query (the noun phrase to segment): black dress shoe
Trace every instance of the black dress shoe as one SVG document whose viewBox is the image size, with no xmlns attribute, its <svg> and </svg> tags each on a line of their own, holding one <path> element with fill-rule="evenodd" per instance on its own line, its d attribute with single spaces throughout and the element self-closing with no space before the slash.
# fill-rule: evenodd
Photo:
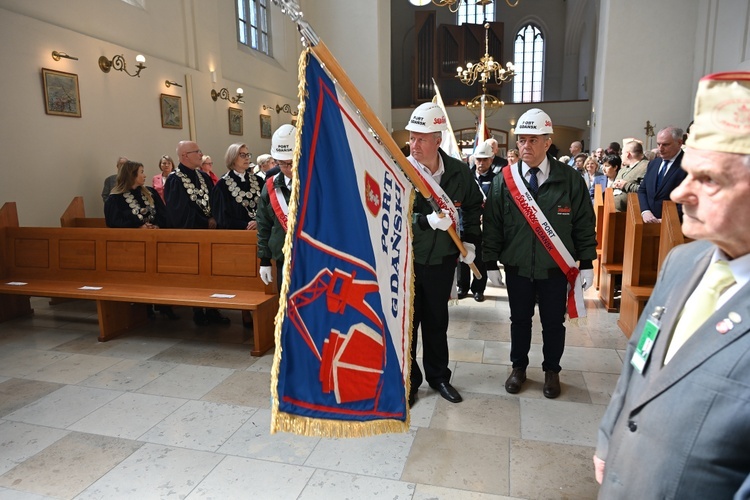
<svg viewBox="0 0 750 500">
<path fill-rule="evenodd" d="M 438 391 L 442 397 L 452 403 L 458 403 L 463 400 L 461 396 L 455 388 L 448 382 L 440 382 L 440 383 L 432 387 Z"/>
<path fill-rule="evenodd" d="M 484 294 L 479 292 L 475 293 L 474 293 L 473 297 L 476 302 L 483 302 L 485 299 Z"/>
<path fill-rule="evenodd" d="M 413 407 L 414 403 L 415 404 L 417 397 L 417 391 L 413 391 L 415 392 L 410 392 L 408 399 L 408 402 L 409 408 Z"/>
<path fill-rule="evenodd" d="M 210 323 L 227 325 L 230 324 L 230 319 L 224 316 L 216 309 L 206 309 L 206 317 L 209 322 Z"/>
<path fill-rule="evenodd" d="M 523 383 L 526 379 L 526 370 L 522 368 L 514 368 L 511 374 L 508 378 L 505 383 L 505 388 L 507 392 L 511 394 L 515 394 L 519 392 Z"/>
<path fill-rule="evenodd" d="M 559 379 L 559 374 L 551 371 L 545 371 L 545 382 L 543 388 L 543 393 L 546 398 L 554 399 L 558 397 L 561 393 L 561 389 Z"/>
<path fill-rule="evenodd" d="M 468 291 L 466 291 L 459 289 L 457 293 L 457 297 L 458 299 L 462 299 L 468 296 Z"/>
<path fill-rule="evenodd" d="M 160 314 L 164 315 L 165 316 L 170 320 L 174 321 L 180 319 L 179 316 L 174 313 L 172 307 L 170 306 L 160 306 L 159 309 Z"/>
<path fill-rule="evenodd" d="M 205 314 L 203 310 L 199 308 L 195 308 L 193 314 L 193 320 L 196 325 L 201 326 L 205 326 L 209 324 L 209 321 Z"/>
</svg>

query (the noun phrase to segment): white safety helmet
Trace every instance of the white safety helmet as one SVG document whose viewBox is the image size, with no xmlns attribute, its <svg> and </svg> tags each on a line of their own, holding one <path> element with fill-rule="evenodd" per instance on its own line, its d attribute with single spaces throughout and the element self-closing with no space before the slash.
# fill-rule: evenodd
<svg viewBox="0 0 750 500">
<path fill-rule="evenodd" d="M 553 134 L 552 122 L 548 114 L 537 108 L 531 108 L 520 116 L 514 132 L 516 136 L 525 135 L 534 135 Z"/>
<path fill-rule="evenodd" d="M 478 159 L 489 158 L 493 158 L 494 154 L 492 151 L 492 147 L 488 140 L 478 144 L 473 153 L 474 158 L 480 158 Z"/>
<path fill-rule="evenodd" d="M 441 109 L 436 103 L 428 102 L 420 105 L 415 109 L 410 118 L 409 122 L 405 128 L 406 130 L 421 133 L 441 132 L 447 130 L 447 120 L 445 115 Z"/>
<path fill-rule="evenodd" d="M 284 124 L 275 131 L 272 137 L 272 141 L 271 154 L 274 159 L 284 161 L 293 159 L 296 142 L 296 128 L 290 124 Z"/>
</svg>

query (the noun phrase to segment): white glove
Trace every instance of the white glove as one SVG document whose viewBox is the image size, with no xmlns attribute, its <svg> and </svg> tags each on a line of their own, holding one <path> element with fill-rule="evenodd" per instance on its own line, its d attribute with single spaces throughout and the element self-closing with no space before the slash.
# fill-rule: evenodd
<svg viewBox="0 0 750 500">
<path fill-rule="evenodd" d="M 505 287 L 503 280 L 501 272 L 498 270 L 488 270 L 487 273 L 488 280 L 496 287 Z"/>
<path fill-rule="evenodd" d="M 260 269 L 260 277 L 264 284 L 269 285 L 273 279 L 272 272 L 272 267 L 270 266 L 261 266 Z"/>
<path fill-rule="evenodd" d="M 447 231 L 452 225 L 452 221 L 447 210 L 442 210 L 444 217 L 440 217 L 439 212 L 434 212 L 426 216 L 428 222 L 431 227 L 435 230 Z"/>
<path fill-rule="evenodd" d="M 467 252 L 466 256 L 459 255 L 461 256 L 459 258 L 462 263 L 469 265 L 474 261 L 475 257 L 475 245 L 470 243 L 464 242 L 463 245 Z"/>
<path fill-rule="evenodd" d="M 580 275 L 582 279 L 583 283 L 583 290 L 585 291 L 593 285 L 594 281 L 594 274 L 593 269 L 586 269 L 584 270 L 580 270 Z"/>
</svg>

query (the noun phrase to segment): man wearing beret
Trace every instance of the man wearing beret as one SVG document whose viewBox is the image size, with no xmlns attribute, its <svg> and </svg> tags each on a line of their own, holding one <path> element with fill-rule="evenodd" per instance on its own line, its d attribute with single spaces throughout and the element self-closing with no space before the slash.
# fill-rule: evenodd
<svg viewBox="0 0 750 500">
<path fill-rule="evenodd" d="M 696 241 L 675 247 L 665 260 L 656 285 L 628 346 L 624 366 L 610 403 L 601 422 L 594 461 L 596 478 L 601 485 L 599 499 L 663 498 L 668 499 L 750 499 L 750 275 L 750 111 L 750 72 L 712 74 L 700 80 L 695 105 L 695 118 L 682 163 L 687 178 L 670 194 L 673 201 L 683 205 L 682 233 Z"/>
</svg>

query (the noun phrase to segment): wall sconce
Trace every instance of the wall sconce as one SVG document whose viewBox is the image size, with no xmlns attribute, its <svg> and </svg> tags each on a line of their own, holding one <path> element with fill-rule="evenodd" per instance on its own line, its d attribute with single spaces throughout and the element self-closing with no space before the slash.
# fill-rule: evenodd
<svg viewBox="0 0 750 500">
<path fill-rule="evenodd" d="M 243 92 L 244 92 L 242 88 L 236 88 L 237 96 L 231 98 L 227 88 L 221 88 L 218 92 L 212 88 L 211 93 L 211 97 L 215 102 L 219 98 L 229 101 L 231 103 L 244 103 L 243 99 Z"/>
<path fill-rule="evenodd" d="M 297 116 L 299 111 L 292 111 L 291 105 L 285 104 L 281 106 L 277 104 L 276 107 L 263 105 L 263 111 L 270 110 L 275 110 L 279 114 L 283 111 L 293 116 Z"/>
<path fill-rule="evenodd" d="M 123 71 L 131 77 L 140 77 L 140 72 L 147 67 L 142 64 L 145 62 L 145 57 L 139 53 L 136 57 L 137 66 L 136 64 L 137 71 L 134 75 L 128 72 L 124 58 L 122 55 L 117 55 L 112 58 L 112 60 L 107 59 L 105 56 L 101 56 L 98 61 L 98 65 L 103 72 L 108 73 L 112 67 L 113 68 L 118 71 Z"/>
<path fill-rule="evenodd" d="M 71 56 L 64 52 L 60 52 L 55 50 L 56 51 L 52 51 L 52 57 L 55 61 L 59 61 L 62 57 L 63 58 L 74 60 L 78 60 L 78 58 L 73 56 Z"/>
<path fill-rule="evenodd" d="M 168 80 L 165 80 L 165 85 L 168 89 L 171 86 L 182 87 L 182 85 L 176 82 Z"/>
</svg>

